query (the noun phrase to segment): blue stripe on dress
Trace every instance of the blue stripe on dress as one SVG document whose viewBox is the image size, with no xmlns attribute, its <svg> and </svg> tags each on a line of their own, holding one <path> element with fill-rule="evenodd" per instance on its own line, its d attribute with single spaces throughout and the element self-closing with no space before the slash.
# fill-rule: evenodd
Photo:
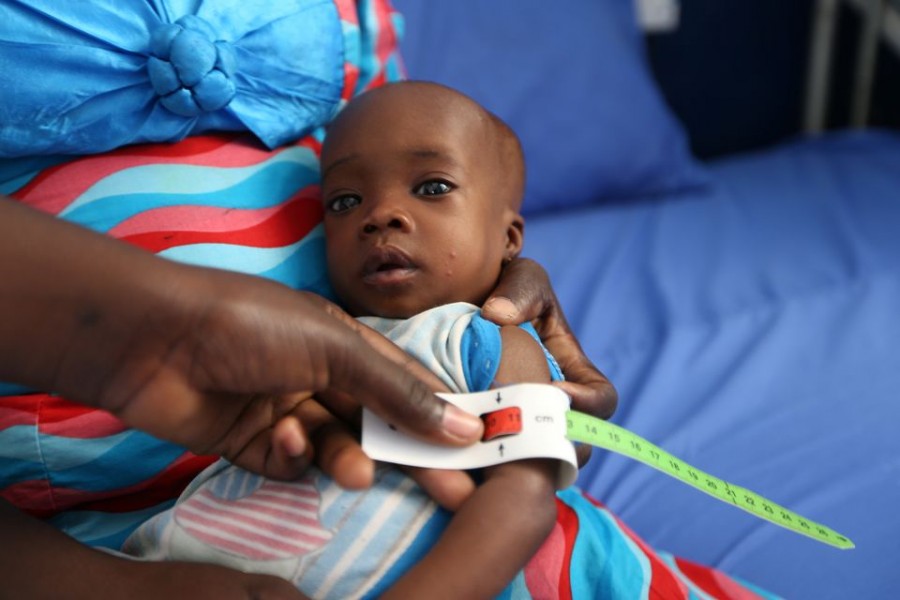
<svg viewBox="0 0 900 600">
<path fill-rule="evenodd" d="M 410 483 L 410 479 L 396 468 L 381 469 L 376 473 L 377 482 L 369 489 L 357 492 L 341 491 L 335 500 L 320 516 L 322 526 L 332 530 L 335 535 L 310 564 L 302 579 L 302 592 L 324 598 L 345 598 L 358 594 L 367 576 L 377 570 L 391 551 L 397 539 L 412 533 L 408 529 L 424 511 L 432 510 L 432 501 L 419 489 L 404 490 Z M 385 503 L 398 497 L 402 500 L 390 511 L 390 516 L 377 528 L 371 521 Z M 357 557 L 345 572 L 336 573 L 334 569 L 351 549 Z M 323 476 L 317 485 L 335 485 Z M 323 590 L 324 583 L 336 579 L 335 583 Z M 323 490 L 323 502 L 327 493 Z"/>
<path fill-rule="evenodd" d="M 90 492 L 103 492 L 133 486 L 155 477 L 186 451 L 182 448 L 159 440 L 137 430 L 127 430 L 121 434 L 97 439 L 66 438 L 41 435 L 41 450 L 53 487 L 62 487 Z"/>
<path fill-rule="evenodd" d="M 148 508 L 128 512 L 118 513 L 95 511 L 80 511 L 76 510 L 63 512 L 49 519 L 50 524 L 65 532 L 81 542 L 90 546 L 119 550 L 127 537 L 139 526 L 149 518 L 175 505 L 175 500 L 171 499 Z"/>
<path fill-rule="evenodd" d="M 651 580 L 651 568 L 647 558 L 607 511 L 596 506 L 586 499 L 575 489 L 569 488 L 556 494 L 560 499 L 577 513 L 578 521 L 578 532 L 568 569 L 574 598 L 647 598 Z"/>
<path fill-rule="evenodd" d="M 239 168 L 203 167 L 192 165 L 150 165 L 125 169 L 101 181 L 61 212 L 59 217 L 104 233 L 137 214 L 153 209 L 177 206 L 207 206 L 242 209 L 266 208 L 282 204 L 304 187 L 318 182 L 318 167 L 307 161 L 299 162 L 271 160 L 261 165 Z M 177 182 L 205 180 L 225 183 L 214 188 L 201 184 L 178 186 L 162 184 L 173 179 L 174 171 L 183 171 Z M 125 184 L 111 180 L 128 176 L 147 181 L 141 186 L 130 180 Z M 108 184 L 115 192 L 104 196 L 102 187 Z M 143 190 L 131 193 L 124 190 Z"/>
<path fill-rule="evenodd" d="M 0 194 L 11 195 L 26 185 L 45 169 L 72 160 L 71 156 L 37 156 L 0 160 Z"/>
<path fill-rule="evenodd" d="M 426 523 L 412 543 L 368 594 L 364 598 L 371 599 L 378 598 L 383 594 L 406 572 L 421 560 L 429 551 L 442 534 L 452 518 L 452 514 L 445 510 L 439 508 Z"/>
</svg>

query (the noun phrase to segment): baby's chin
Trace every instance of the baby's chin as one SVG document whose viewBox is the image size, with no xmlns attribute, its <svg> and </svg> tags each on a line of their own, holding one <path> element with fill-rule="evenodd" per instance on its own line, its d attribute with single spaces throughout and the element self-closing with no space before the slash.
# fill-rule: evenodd
<svg viewBox="0 0 900 600">
<path fill-rule="evenodd" d="M 357 301 L 349 302 L 345 304 L 348 311 L 353 317 L 370 316 L 394 319 L 407 319 L 436 306 L 434 303 L 394 297 L 377 300 L 371 298 L 361 302 Z"/>
<path fill-rule="evenodd" d="M 458 289 L 454 290 L 429 289 L 427 294 L 423 294 L 423 285 L 403 289 L 399 287 L 388 290 L 375 291 L 366 288 L 362 293 L 337 295 L 349 299 L 341 304 L 348 313 L 355 317 L 370 316 L 394 319 L 407 319 L 436 307 L 459 302 L 465 302 L 481 307 L 490 293 L 481 291 L 467 295 Z"/>
</svg>

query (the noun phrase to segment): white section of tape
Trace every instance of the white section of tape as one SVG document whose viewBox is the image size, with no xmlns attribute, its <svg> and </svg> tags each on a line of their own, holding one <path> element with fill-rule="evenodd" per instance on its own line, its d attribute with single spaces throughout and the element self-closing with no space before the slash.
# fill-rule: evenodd
<svg viewBox="0 0 900 600">
<path fill-rule="evenodd" d="M 442 398 L 475 415 L 481 415 L 512 406 L 520 407 L 522 419 L 522 432 L 460 448 L 441 446 L 423 441 L 398 431 L 368 410 L 364 410 L 362 425 L 362 448 L 372 459 L 403 465 L 444 469 L 474 469 L 527 458 L 552 458 L 561 461 L 556 485 L 560 490 L 575 482 L 578 471 L 574 446 L 567 438 L 567 413 L 570 403 L 568 396 L 560 389 L 548 385 L 534 384 L 520 384 L 516 386 L 466 394 L 437 394 Z"/>
</svg>

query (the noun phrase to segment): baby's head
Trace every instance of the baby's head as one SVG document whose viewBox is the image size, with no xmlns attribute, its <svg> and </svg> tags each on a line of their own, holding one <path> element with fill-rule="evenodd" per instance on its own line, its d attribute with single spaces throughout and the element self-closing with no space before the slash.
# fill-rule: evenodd
<svg viewBox="0 0 900 600">
<path fill-rule="evenodd" d="M 494 288 L 503 264 L 519 254 L 523 241 L 523 220 L 519 213 L 524 184 L 524 163 L 520 143 L 510 128 L 471 99 L 442 85 L 419 82 L 402 82 L 377 88 L 352 101 L 329 127 L 322 153 L 322 191 L 328 267 L 333 288 L 351 314 L 404 318 L 442 304 L 464 301 L 480 305 Z"/>
</svg>

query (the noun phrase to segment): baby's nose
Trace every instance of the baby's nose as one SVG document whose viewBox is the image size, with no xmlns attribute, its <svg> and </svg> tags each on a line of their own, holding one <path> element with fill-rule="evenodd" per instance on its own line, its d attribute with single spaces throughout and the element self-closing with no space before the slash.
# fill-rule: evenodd
<svg viewBox="0 0 900 600">
<path fill-rule="evenodd" d="M 365 235 L 388 229 L 393 229 L 403 231 L 407 231 L 411 229 L 412 223 L 411 215 L 406 211 L 399 202 L 382 201 L 374 204 L 362 225 L 362 231 Z"/>
</svg>

